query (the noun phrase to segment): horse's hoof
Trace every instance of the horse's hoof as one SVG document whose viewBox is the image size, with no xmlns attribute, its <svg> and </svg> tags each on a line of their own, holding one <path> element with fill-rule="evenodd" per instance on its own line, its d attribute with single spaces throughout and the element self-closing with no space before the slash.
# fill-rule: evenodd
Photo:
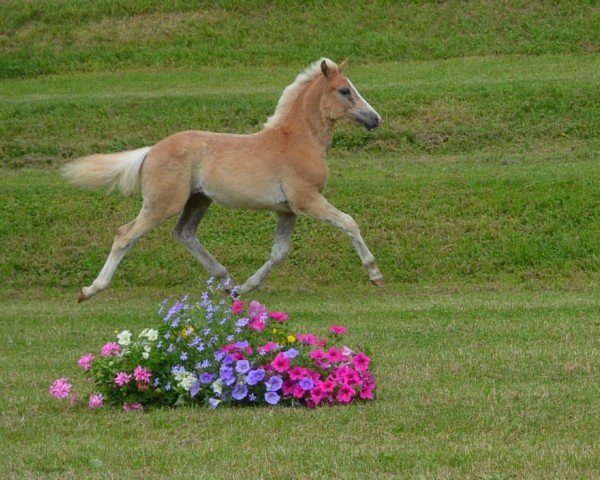
<svg viewBox="0 0 600 480">
<path fill-rule="evenodd" d="M 84 295 L 83 290 L 80 290 L 78 294 L 78 303 L 83 303 L 81 302 L 85 301 L 89 299 Z"/>
<path fill-rule="evenodd" d="M 383 287 L 385 284 L 383 279 L 381 278 L 382 279 L 371 280 L 371 283 L 374 285 L 378 287 Z"/>
</svg>

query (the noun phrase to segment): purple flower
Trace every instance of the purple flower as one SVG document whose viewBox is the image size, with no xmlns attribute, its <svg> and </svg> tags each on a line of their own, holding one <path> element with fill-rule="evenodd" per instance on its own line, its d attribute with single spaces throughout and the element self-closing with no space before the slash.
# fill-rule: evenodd
<svg viewBox="0 0 600 480">
<path fill-rule="evenodd" d="M 284 352 L 283 353 L 284 356 L 289 359 L 292 359 L 298 356 L 299 355 L 299 351 L 293 348 L 290 348 L 290 349 Z"/>
<path fill-rule="evenodd" d="M 240 328 L 242 328 L 246 326 L 249 322 L 249 319 L 247 318 L 241 318 L 237 320 L 235 325 Z M 240 347 L 243 348 L 245 347 Z"/>
<path fill-rule="evenodd" d="M 226 354 L 221 361 L 222 364 L 225 365 L 229 365 L 233 363 L 234 362 L 234 358 L 233 355 L 229 354 Z"/>
<path fill-rule="evenodd" d="M 247 396 L 248 392 L 248 390 L 246 386 L 242 384 L 237 384 L 233 390 L 232 395 L 234 399 L 238 400 L 238 401 L 243 399 Z"/>
<path fill-rule="evenodd" d="M 245 348 L 249 347 L 249 342 L 247 341 L 239 341 L 235 344 L 236 348 L 242 349 L 246 349 Z"/>
<path fill-rule="evenodd" d="M 164 388 L 165 388 L 165 391 L 170 391 L 172 387 L 171 384 L 171 382 L 167 382 L 167 383 Z"/>
<path fill-rule="evenodd" d="M 229 335 L 226 337 L 226 341 L 228 342 L 232 342 L 234 339 L 235 338 L 234 335 Z"/>
<path fill-rule="evenodd" d="M 172 353 L 174 349 L 174 345 L 172 344 L 171 343 L 167 349 L 167 351 L 168 353 Z"/>
<path fill-rule="evenodd" d="M 236 382 L 236 380 L 235 376 L 232 376 L 231 378 L 223 380 L 223 381 L 225 385 L 229 386 Z"/>
<path fill-rule="evenodd" d="M 251 393 L 248 397 L 250 401 L 252 401 L 253 402 L 257 400 L 257 396 L 253 393 Z"/>
<path fill-rule="evenodd" d="M 273 391 L 270 391 L 265 394 L 265 399 L 269 404 L 274 405 L 278 403 L 280 401 L 281 397 L 277 393 Z"/>
<path fill-rule="evenodd" d="M 249 371 L 246 382 L 249 385 L 255 385 L 261 381 L 265 376 L 265 370 L 261 368 L 258 369 Z"/>
<path fill-rule="evenodd" d="M 160 341 L 156 344 L 156 348 L 158 349 L 162 349 L 163 343 L 164 342 Z"/>
<path fill-rule="evenodd" d="M 220 400 L 216 399 L 211 397 L 208 402 L 210 407 L 214 409 L 216 409 L 218 406 L 220 402 Z"/>
<path fill-rule="evenodd" d="M 250 363 L 246 360 L 238 360 L 236 363 L 236 367 L 235 367 L 237 372 L 242 374 L 247 373 L 250 369 Z"/>
<path fill-rule="evenodd" d="M 282 387 L 283 382 L 280 376 L 276 375 L 270 377 L 266 383 L 267 389 L 267 391 L 272 392 L 274 392 L 278 390 Z"/>
<path fill-rule="evenodd" d="M 225 381 L 229 380 L 229 379 L 233 378 L 234 374 L 232 368 L 227 366 L 222 366 L 220 369 L 220 378 Z"/>
<path fill-rule="evenodd" d="M 182 352 L 180 356 L 180 358 L 182 361 L 186 361 L 188 357 L 186 352 Z"/>
<path fill-rule="evenodd" d="M 160 384 L 160 378 L 156 377 L 154 380 L 153 385 L 155 388 L 159 386 Z"/>
<path fill-rule="evenodd" d="M 221 350 L 220 350 L 214 354 L 215 360 L 220 361 L 227 355 L 227 353 Z"/>
<path fill-rule="evenodd" d="M 197 395 L 200 389 L 200 382 L 196 381 L 191 386 L 189 392 L 190 392 L 190 396 L 193 397 Z"/>
<path fill-rule="evenodd" d="M 215 376 L 211 373 L 206 372 L 202 374 L 201 373 L 199 380 L 201 383 L 206 384 L 211 383 L 214 377 Z"/>
<path fill-rule="evenodd" d="M 302 389 L 306 391 L 311 390 L 314 386 L 314 382 L 311 378 L 307 377 L 305 377 L 301 380 L 300 380 L 299 384 Z"/>
<path fill-rule="evenodd" d="M 207 359 L 206 359 L 202 362 L 201 367 L 204 369 L 209 368 L 211 366 L 211 362 Z"/>
<path fill-rule="evenodd" d="M 171 372 L 174 375 L 180 375 L 185 373 L 186 371 L 184 367 L 180 365 L 175 365 L 177 366 L 172 367 Z"/>
</svg>

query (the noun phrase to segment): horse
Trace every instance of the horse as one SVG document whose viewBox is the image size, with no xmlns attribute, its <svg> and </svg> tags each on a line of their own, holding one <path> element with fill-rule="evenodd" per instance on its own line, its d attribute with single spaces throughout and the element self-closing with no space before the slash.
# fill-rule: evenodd
<svg viewBox="0 0 600 480">
<path fill-rule="evenodd" d="M 334 124 L 339 120 L 347 119 L 371 131 L 380 125 L 382 118 L 343 73 L 346 61 L 339 65 L 326 58 L 321 58 L 309 66 L 296 77 L 295 81 L 284 89 L 273 114 L 268 118 L 261 131 L 251 134 L 231 134 L 192 130 L 179 132 L 160 141 L 153 146 L 113 154 L 96 154 L 81 158 L 63 167 L 63 174 L 74 185 L 88 188 L 119 187 L 123 194 L 129 194 L 141 185 L 142 208 L 134 220 L 118 228 L 110 253 L 101 271 L 93 282 L 79 291 L 78 302 L 82 302 L 107 289 L 115 271 L 123 257 L 141 237 L 171 217 L 180 215 L 172 234 L 211 274 L 225 284 L 233 285 L 228 271 L 197 239 L 197 227 L 213 201 L 226 207 L 275 211 L 276 218 L 275 239 L 269 259 L 241 285 L 234 288 L 239 296 L 259 287 L 272 269 L 286 257 L 290 249 L 291 236 L 298 215 L 305 215 L 334 225 L 349 236 L 373 284 L 383 286 L 383 277 L 353 218 L 337 209 L 322 196 L 328 175 L 326 153 L 332 141 Z"/>
</svg>

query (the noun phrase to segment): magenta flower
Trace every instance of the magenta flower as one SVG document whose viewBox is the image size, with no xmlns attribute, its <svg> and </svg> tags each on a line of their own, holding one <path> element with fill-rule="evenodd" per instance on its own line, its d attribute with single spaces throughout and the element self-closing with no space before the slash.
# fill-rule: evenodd
<svg viewBox="0 0 600 480">
<path fill-rule="evenodd" d="M 309 354 L 310 358 L 314 359 L 315 360 L 322 360 L 326 359 L 327 355 L 324 351 L 320 349 L 318 349 L 311 351 Z"/>
<path fill-rule="evenodd" d="M 106 357 L 106 356 L 119 355 L 121 352 L 121 347 L 118 343 L 112 342 L 108 342 L 102 347 L 101 352 L 101 356 Z"/>
<path fill-rule="evenodd" d="M 78 362 L 78 365 L 85 370 L 89 370 L 91 367 L 92 362 L 96 359 L 92 353 L 88 353 L 80 358 Z"/>
<path fill-rule="evenodd" d="M 102 394 L 94 394 L 90 396 L 89 401 L 89 408 L 92 409 L 102 407 L 104 404 L 104 398 Z"/>
<path fill-rule="evenodd" d="M 270 318 L 271 318 L 276 321 L 276 322 L 281 323 L 288 319 L 288 315 L 284 312 L 269 312 L 268 314 Z"/>
<path fill-rule="evenodd" d="M 267 314 L 266 308 L 265 306 L 254 300 L 249 304 L 248 313 L 249 315 L 251 319 L 252 319 L 260 317 L 266 317 L 266 312 Z"/>
<path fill-rule="evenodd" d="M 371 359 L 368 356 L 361 352 L 360 352 L 354 356 L 351 360 L 355 367 L 357 371 L 364 371 L 368 369 L 370 364 Z"/>
<path fill-rule="evenodd" d="M 263 354 L 263 355 L 268 353 L 279 348 L 280 347 L 278 343 L 272 342 L 271 341 L 266 344 L 258 349 L 259 353 Z"/>
<path fill-rule="evenodd" d="M 114 380 L 115 383 L 120 386 L 123 386 L 127 384 L 131 381 L 132 377 L 131 375 L 126 373 L 127 372 L 119 372 L 116 376 Z"/>
<path fill-rule="evenodd" d="M 136 381 L 145 383 L 149 383 L 151 379 L 151 372 L 147 369 L 139 365 L 134 369 L 133 375 Z"/>
<path fill-rule="evenodd" d="M 55 381 L 50 387 L 50 394 L 59 399 L 68 397 L 68 396 L 72 387 L 73 386 L 69 383 L 69 379 L 65 377 L 61 377 L 61 378 Z"/>
<path fill-rule="evenodd" d="M 338 325 L 332 325 L 329 330 L 333 333 L 337 335 L 342 335 L 348 332 L 348 330 L 346 327 Z"/>
<path fill-rule="evenodd" d="M 337 394 L 336 399 L 339 402 L 343 404 L 349 403 L 352 399 L 356 393 L 354 389 L 348 385 L 344 384 L 345 385 L 342 385 Z"/>
<path fill-rule="evenodd" d="M 244 311 L 245 307 L 245 303 L 239 300 L 235 300 L 232 305 L 231 307 L 232 313 L 236 314 L 236 315 L 241 313 Z"/>
<path fill-rule="evenodd" d="M 341 350 L 338 349 L 334 347 L 331 347 L 328 352 L 327 357 L 332 363 L 340 362 L 344 360 L 345 358 Z"/>
<path fill-rule="evenodd" d="M 304 368 L 297 366 L 296 366 L 289 370 L 289 378 L 292 380 L 302 380 L 306 375 L 308 371 Z"/>
<path fill-rule="evenodd" d="M 327 397 L 327 393 L 323 388 L 323 387 L 318 384 L 310 390 L 310 392 L 311 398 L 315 405 L 317 405 L 323 400 Z"/>
<path fill-rule="evenodd" d="M 310 334 L 300 334 L 296 335 L 298 341 L 301 343 L 309 345 L 316 345 L 318 341 L 318 337 L 313 334 L 308 333 Z"/>
<path fill-rule="evenodd" d="M 375 388 L 375 384 L 370 384 L 366 386 L 360 391 L 359 396 L 361 399 L 368 400 L 372 400 L 374 397 L 373 392 Z"/>
<path fill-rule="evenodd" d="M 263 317 L 256 317 L 249 323 L 248 327 L 256 331 L 260 332 L 264 331 L 266 327 L 266 323 Z"/>
<path fill-rule="evenodd" d="M 291 360 L 286 357 L 281 353 L 279 353 L 271 363 L 271 366 L 277 371 L 281 373 L 287 371 L 289 368 L 291 364 Z"/>
</svg>

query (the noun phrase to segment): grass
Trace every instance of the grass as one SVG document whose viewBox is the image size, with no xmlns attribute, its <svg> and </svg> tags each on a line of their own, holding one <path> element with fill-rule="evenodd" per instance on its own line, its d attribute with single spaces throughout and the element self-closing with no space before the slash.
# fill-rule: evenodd
<svg viewBox="0 0 600 480">
<path fill-rule="evenodd" d="M 62 374 L 76 376 L 75 361 L 80 353 L 97 348 L 116 328 L 147 326 L 162 293 L 152 289 L 107 293 L 104 299 L 78 306 L 63 294 L 55 298 L 18 303 L 4 301 L 0 372 L 6 394 L 0 397 L 0 418 L 4 441 L 0 449 L 0 476 L 9 477 L 15 472 L 29 478 L 108 478 L 137 476 L 217 479 L 239 474 L 249 478 L 441 478 L 593 478 L 600 474 L 598 451 L 598 398 L 600 302 L 588 292 L 549 291 L 536 293 L 456 291 L 452 293 L 427 292 L 417 288 L 363 293 L 336 291 L 334 295 L 302 295 L 258 294 L 258 298 L 274 308 L 287 308 L 300 328 L 323 329 L 331 322 L 342 322 L 351 328 L 350 342 L 371 345 L 381 388 L 377 402 L 363 406 L 314 410 L 278 409 L 233 409 L 214 412 L 202 409 L 158 410 L 145 415 L 127 415 L 109 411 L 92 413 L 64 407 L 46 394 L 49 381 Z"/>
<path fill-rule="evenodd" d="M 0 376 L 0 478 L 338 478 L 546 478 L 599 478 L 599 400 L 600 144 L 598 8 L 594 1 L 470 1 L 242 2 L 238 0 L 195 2 L 46 0 L 33 2 L 3 0 L 0 21 Z M 115 329 L 148 327 L 159 302 L 168 295 L 200 290 L 206 275 L 186 251 L 168 239 L 173 220 L 139 242 L 119 268 L 110 289 L 89 303 L 75 305 L 75 291 L 94 278 L 106 258 L 116 226 L 131 220 L 139 208 L 139 198 L 77 190 L 63 182 L 56 167 L 79 155 L 150 145 L 172 133 L 191 128 L 230 132 L 256 132 L 273 110 L 281 91 L 303 67 L 323 55 L 338 61 L 350 55 L 349 77 L 386 120 L 374 134 L 350 125 L 339 125 L 330 153 L 327 198 L 356 218 L 389 283 L 383 291 L 371 287 L 347 238 L 327 225 L 301 218 L 294 235 L 291 257 L 274 271 L 256 297 L 273 308 L 287 310 L 302 329 L 344 323 L 351 329 L 350 343 L 371 347 L 381 388 L 376 402 L 363 406 L 310 411 L 293 409 L 157 410 L 141 416 L 63 408 L 46 394 L 49 383 L 62 374 L 75 376 L 77 356 L 98 347 Z M 201 226 L 201 240 L 241 282 L 268 257 L 275 223 L 268 213 L 230 211 L 215 205 Z"/>
</svg>

